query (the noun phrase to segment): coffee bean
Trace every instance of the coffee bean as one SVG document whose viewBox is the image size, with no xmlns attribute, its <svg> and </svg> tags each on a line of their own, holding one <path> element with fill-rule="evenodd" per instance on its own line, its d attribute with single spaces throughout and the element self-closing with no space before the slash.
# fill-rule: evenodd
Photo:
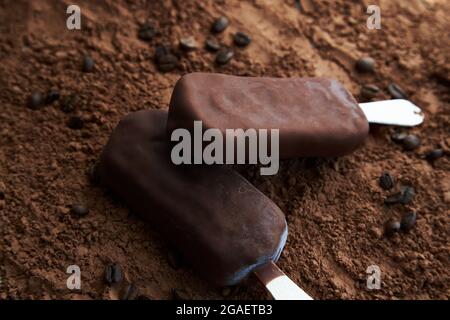
<svg viewBox="0 0 450 320">
<path fill-rule="evenodd" d="M 56 89 L 50 89 L 47 93 L 45 99 L 45 104 L 50 104 L 59 99 L 60 98 L 60 94 L 58 90 Z"/>
<path fill-rule="evenodd" d="M 208 51 L 215 52 L 219 51 L 220 49 L 220 45 L 218 41 L 216 39 L 212 38 L 208 38 L 205 42 L 205 47 Z"/>
<path fill-rule="evenodd" d="M 361 96 L 367 99 L 371 99 L 377 96 L 377 95 L 380 91 L 380 89 L 375 85 L 374 85 L 368 84 L 370 85 L 366 85 L 362 86 L 360 94 L 361 94 Z"/>
<path fill-rule="evenodd" d="M 375 61 L 373 58 L 369 57 L 365 57 L 358 60 L 355 65 L 357 71 L 364 73 L 373 72 L 375 67 Z"/>
<path fill-rule="evenodd" d="M 385 227 L 384 232 L 386 236 L 390 237 L 392 236 L 399 231 L 401 226 L 399 222 L 394 220 L 389 220 L 385 225 Z"/>
<path fill-rule="evenodd" d="M 212 25 L 211 30 L 214 33 L 220 33 L 224 31 L 228 26 L 229 24 L 229 20 L 225 17 L 223 16 L 217 19 L 216 19 Z"/>
<path fill-rule="evenodd" d="M 138 38 L 141 40 L 146 41 L 150 41 L 154 38 L 156 34 L 156 30 L 154 26 L 149 24 L 145 24 L 140 27 L 138 31 Z"/>
<path fill-rule="evenodd" d="M 402 217 L 401 222 L 401 230 L 407 232 L 411 230 L 415 225 L 416 224 L 417 216 L 415 212 L 409 212 Z"/>
<path fill-rule="evenodd" d="M 74 111 L 78 102 L 78 97 L 74 94 L 70 94 L 70 95 L 63 97 L 63 98 L 60 103 L 60 109 L 65 113 L 69 113 Z"/>
<path fill-rule="evenodd" d="M 421 143 L 419 138 L 417 136 L 413 135 L 407 135 L 402 141 L 403 148 L 408 151 L 414 150 L 415 149 L 419 147 Z"/>
<path fill-rule="evenodd" d="M 395 204 L 397 203 L 406 204 L 410 203 L 413 199 L 415 195 L 415 191 L 413 187 L 409 186 L 400 186 L 400 191 L 390 195 L 386 198 L 384 202 L 387 204 Z"/>
<path fill-rule="evenodd" d="M 406 204 L 410 203 L 413 199 L 415 195 L 415 190 L 413 187 L 409 186 L 401 186 L 400 191 L 401 189 L 402 196 L 400 202 L 400 203 L 405 204 Z"/>
<path fill-rule="evenodd" d="M 42 106 L 43 104 L 43 98 L 40 92 L 35 92 L 37 91 L 33 92 L 32 93 L 29 97 L 27 102 L 27 106 L 31 109 L 35 110 Z"/>
<path fill-rule="evenodd" d="M 133 284 L 128 284 L 123 292 L 121 300 L 135 300 L 138 294 L 138 290 L 137 287 Z"/>
<path fill-rule="evenodd" d="M 94 62 L 93 58 L 89 56 L 85 56 L 83 59 L 82 66 L 82 71 L 85 72 L 92 72 L 94 68 L 95 63 Z"/>
<path fill-rule="evenodd" d="M 108 284 L 112 284 L 121 282 L 123 279 L 123 275 L 122 268 L 116 263 L 111 263 L 106 266 L 105 271 L 105 279 Z"/>
<path fill-rule="evenodd" d="M 78 116 L 71 116 L 67 122 L 67 126 L 72 129 L 77 130 L 82 129 L 84 126 L 84 121 Z"/>
<path fill-rule="evenodd" d="M 155 53 L 154 58 L 156 63 L 163 57 L 171 53 L 170 47 L 169 47 L 165 45 L 160 45 L 155 49 Z"/>
<path fill-rule="evenodd" d="M 168 72 L 172 71 L 177 68 L 178 64 L 178 58 L 175 56 L 171 54 L 169 54 L 160 58 L 157 64 L 157 67 L 159 71 L 164 72 Z"/>
<path fill-rule="evenodd" d="M 198 48 L 197 43 L 193 37 L 186 37 L 188 38 L 184 38 L 180 39 L 180 43 L 179 44 L 181 49 L 185 51 L 192 51 Z"/>
<path fill-rule="evenodd" d="M 392 140 L 397 143 L 402 143 L 402 141 L 406 138 L 408 134 L 406 132 L 398 131 L 394 131 L 391 136 L 391 140 Z"/>
<path fill-rule="evenodd" d="M 89 212 L 89 210 L 88 208 L 84 206 L 79 204 L 76 204 L 71 206 L 70 213 L 71 214 L 77 217 L 82 217 L 86 216 Z"/>
<path fill-rule="evenodd" d="M 248 46 L 251 42 L 251 37 L 247 34 L 243 32 L 237 32 L 234 36 L 233 38 L 234 42 L 235 45 L 239 47 L 244 47 Z"/>
<path fill-rule="evenodd" d="M 388 90 L 392 97 L 392 98 L 397 99 L 406 99 L 407 97 L 407 96 L 404 90 L 396 84 L 394 83 L 392 83 L 388 85 Z"/>
<path fill-rule="evenodd" d="M 427 160 L 432 161 L 436 160 L 444 155 L 444 151 L 441 149 L 436 149 L 429 151 L 425 156 Z"/>
<path fill-rule="evenodd" d="M 395 181 L 393 177 L 387 172 L 385 172 L 380 176 L 379 180 L 379 184 L 383 189 L 388 190 L 394 187 L 395 183 Z"/>
<path fill-rule="evenodd" d="M 234 54 L 233 50 L 231 49 L 223 49 L 218 52 L 218 53 L 215 60 L 217 64 L 222 65 L 226 64 L 233 58 Z"/>
</svg>

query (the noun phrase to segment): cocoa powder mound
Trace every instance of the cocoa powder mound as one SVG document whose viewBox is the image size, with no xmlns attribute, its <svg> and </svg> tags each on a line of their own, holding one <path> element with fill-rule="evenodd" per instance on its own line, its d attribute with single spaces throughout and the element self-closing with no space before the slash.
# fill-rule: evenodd
<svg viewBox="0 0 450 320">
<path fill-rule="evenodd" d="M 322 76 L 337 78 L 360 102 L 368 97 L 360 95 L 361 86 L 371 84 L 380 88 L 375 100 L 390 99 L 388 87 L 392 82 L 401 87 L 409 99 L 424 110 L 426 117 L 422 126 L 404 130 L 421 138 L 421 147 L 408 152 L 390 139 L 395 128 L 374 126 L 365 146 L 351 155 L 336 159 L 299 159 L 282 162 L 277 176 L 260 177 L 258 167 L 242 166 L 235 168 L 279 205 L 286 215 L 290 234 L 278 266 L 315 299 L 450 299 L 448 218 L 450 198 L 449 130 L 450 126 L 449 51 L 445 39 L 449 39 L 449 1 L 380 1 L 382 24 L 379 30 L 366 29 L 366 1 L 300 1 L 300 7 L 290 0 L 234 1 L 138 1 L 77 1 L 82 13 L 81 30 L 67 30 L 66 25 L 68 1 L 46 0 L 39 1 L 7 0 L 0 4 L 0 241 L 0 299 L 117 299 L 123 296 L 147 299 L 170 299 L 175 295 L 195 299 L 264 299 L 269 296 L 253 277 L 233 289 L 213 289 L 179 260 L 151 226 L 142 221 L 109 194 L 91 182 L 89 173 L 114 127 L 125 114 L 137 110 L 167 108 L 174 83 L 184 73 L 196 71 L 239 75 L 285 77 Z M 192 36 L 199 45 L 212 36 L 209 31 L 214 20 L 223 15 L 229 19 L 229 25 L 222 33 L 213 35 L 219 42 L 235 51 L 232 59 L 223 66 L 215 65 L 215 54 L 202 48 L 186 51 L 178 50 L 179 39 Z M 415 191 L 414 200 L 407 204 L 384 205 L 384 199 L 392 192 L 379 187 L 378 180 L 385 171 L 394 176 L 397 185 L 412 185 Z M 383 236 L 383 225 L 390 219 L 399 220 L 410 211 L 417 213 L 417 221 L 409 232 L 399 232 L 390 237 Z M 169 45 L 178 64 L 169 72 L 161 73 L 154 63 L 155 49 L 162 44 Z M 79 265 L 82 278 L 81 290 L 69 290 L 66 285 L 69 265 Z M 381 289 L 367 290 L 367 267 L 377 265 L 381 272 Z M 111 285 L 105 282 L 105 266 L 119 264 L 124 279 Z M 354 67 L 357 59 L 371 56 L 376 63 L 374 72 L 358 73 Z M 249 34 L 252 42 L 245 48 L 233 47 L 233 34 L 239 31 Z M 423 155 L 435 148 L 444 149 L 444 156 L 431 162 Z M 85 56 L 94 60 L 87 73 L 81 70 Z M 148 23 L 147 33 L 144 41 L 138 38 L 139 27 Z M 40 92 L 42 97 L 29 108 L 32 92 Z M 44 102 L 50 89 L 56 89 L 60 97 L 54 94 Z M 83 205 L 86 209 L 71 210 L 73 205 Z"/>
</svg>

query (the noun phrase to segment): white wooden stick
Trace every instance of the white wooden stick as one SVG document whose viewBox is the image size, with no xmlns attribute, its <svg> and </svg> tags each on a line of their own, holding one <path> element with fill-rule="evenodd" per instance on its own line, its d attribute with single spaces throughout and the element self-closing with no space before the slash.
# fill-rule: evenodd
<svg viewBox="0 0 450 320">
<path fill-rule="evenodd" d="M 359 105 L 363 111 L 369 123 L 373 123 L 389 125 L 406 126 L 415 126 L 423 122 L 424 116 L 421 109 L 408 100 L 400 99 L 395 99 L 391 100 L 387 100 L 365 103 L 360 103 Z"/>
<path fill-rule="evenodd" d="M 311 296 L 310 296 L 298 286 L 280 270 L 276 264 L 271 262 L 256 270 L 255 273 L 258 279 L 265 285 L 267 289 L 272 295 L 275 300 L 313 300 Z"/>
</svg>

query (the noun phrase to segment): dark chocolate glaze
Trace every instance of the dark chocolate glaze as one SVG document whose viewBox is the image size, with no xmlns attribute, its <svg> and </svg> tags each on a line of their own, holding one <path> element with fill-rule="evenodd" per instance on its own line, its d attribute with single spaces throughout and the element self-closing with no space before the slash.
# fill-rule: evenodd
<svg viewBox="0 0 450 320">
<path fill-rule="evenodd" d="M 284 159 L 297 157 L 340 156 L 352 152 L 364 142 L 368 134 L 369 125 L 367 119 L 354 98 L 337 80 L 322 78 L 289 78 L 243 77 L 209 73 L 192 73 L 183 76 L 177 83 L 173 91 L 169 110 L 168 129 L 169 133 L 178 128 L 192 129 L 194 120 L 202 120 L 204 129 L 217 128 L 225 132 L 225 129 L 280 129 L 280 158 Z"/>
<path fill-rule="evenodd" d="M 100 182 L 110 189 L 132 209 L 150 222 L 172 245 L 176 246 L 202 277 L 219 286 L 235 284 L 256 268 L 270 261 L 277 260 L 286 241 L 287 227 L 284 215 L 278 207 L 238 173 L 225 166 L 173 165 L 170 159 L 170 149 L 166 132 L 167 112 L 163 111 L 150 110 L 132 113 L 123 118 L 113 132 L 101 156 L 99 167 Z"/>
</svg>

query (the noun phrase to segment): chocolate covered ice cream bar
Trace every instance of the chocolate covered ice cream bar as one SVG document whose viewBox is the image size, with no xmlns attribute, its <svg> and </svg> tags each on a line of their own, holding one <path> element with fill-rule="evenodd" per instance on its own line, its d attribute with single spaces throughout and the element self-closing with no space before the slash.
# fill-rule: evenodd
<svg viewBox="0 0 450 320">
<path fill-rule="evenodd" d="M 281 159 L 300 157 L 339 156 L 350 153 L 363 144 L 368 135 L 369 123 L 366 115 L 370 115 L 375 120 L 371 122 L 404 125 L 414 125 L 422 122 L 423 117 L 411 113 L 420 109 L 405 100 L 394 100 L 381 102 L 377 102 L 377 108 L 372 104 L 359 105 L 354 98 L 337 80 L 324 78 L 289 78 L 243 77 L 209 73 L 192 73 L 183 76 L 177 83 L 173 91 L 169 109 L 168 130 L 169 134 L 179 127 L 192 130 L 194 121 L 202 121 L 203 129 L 216 128 L 223 132 L 227 129 L 279 129 L 279 155 Z M 390 108 L 393 101 L 400 108 Z"/>
<path fill-rule="evenodd" d="M 225 166 L 174 165 L 170 158 L 170 146 L 166 130 L 167 112 L 153 110 L 135 112 L 123 118 L 113 132 L 102 153 L 98 168 L 101 183 L 111 190 L 133 210 L 149 221 L 170 243 L 176 247 L 202 277 L 219 286 L 236 284 L 257 268 L 277 260 L 285 244 L 287 233 L 287 226 L 284 215 L 275 204 L 239 174 Z"/>
</svg>

